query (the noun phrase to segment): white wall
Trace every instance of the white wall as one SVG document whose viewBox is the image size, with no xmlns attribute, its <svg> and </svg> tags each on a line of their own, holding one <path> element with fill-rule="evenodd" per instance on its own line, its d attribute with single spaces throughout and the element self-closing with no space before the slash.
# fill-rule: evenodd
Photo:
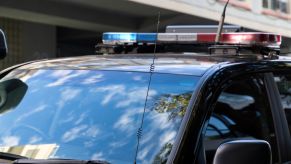
<svg viewBox="0 0 291 164">
<path fill-rule="evenodd" d="M 234 5 L 229 4 L 228 8 L 227 8 L 225 21 L 226 23 L 240 25 L 247 28 L 262 31 L 268 32 L 277 33 L 290 38 L 291 36 L 291 16 L 287 18 L 281 18 L 277 16 L 265 15 L 260 12 L 261 7 L 257 6 L 263 0 L 252 0 L 258 2 L 250 3 L 251 11 L 243 8 L 239 8 Z M 208 19 L 218 21 L 220 18 L 223 10 L 224 4 L 222 0 L 218 1 L 214 0 L 145 0 L 130 0 L 130 1 L 143 4 L 162 8 L 175 11 Z"/>
</svg>

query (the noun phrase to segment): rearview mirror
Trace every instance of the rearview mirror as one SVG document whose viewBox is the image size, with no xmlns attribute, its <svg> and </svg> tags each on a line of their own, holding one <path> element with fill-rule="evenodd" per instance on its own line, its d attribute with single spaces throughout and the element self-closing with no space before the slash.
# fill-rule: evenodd
<svg viewBox="0 0 291 164">
<path fill-rule="evenodd" d="M 213 159 L 213 164 L 259 164 L 257 163 L 264 164 L 271 164 L 272 160 L 271 155 L 271 148 L 268 142 L 267 142 L 263 140 L 239 140 L 235 141 L 232 141 L 221 144 L 218 148 L 215 154 L 214 161 Z"/>
<path fill-rule="evenodd" d="M 8 52 L 7 43 L 6 42 L 6 38 L 4 33 L 0 28 L 0 59 L 1 59 L 5 58 Z"/>
</svg>

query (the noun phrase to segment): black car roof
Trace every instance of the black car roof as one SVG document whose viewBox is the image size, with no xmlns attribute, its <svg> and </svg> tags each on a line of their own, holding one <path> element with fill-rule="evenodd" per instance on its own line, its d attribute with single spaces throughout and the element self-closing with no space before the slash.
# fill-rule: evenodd
<svg viewBox="0 0 291 164">
<path fill-rule="evenodd" d="M 128 54 L 124 55 L 106 55 L 86 56 L 54 59 L 32 62 L 23 66 L 17 69 L 73 69 L 96 70 L 103 70 L 126 71 L 131 71 L 148 72 L 153 59 L 153 54 Z M 181 74 L 185 75 L 189 75 L 202 76 L 205 72 L 208 69 L 216 64 L 223 62 L 205 55 L 181 54 L 157 54 L 155 61 L 155 67 L 154 72 L 161 73 Z"/>
<path fill-rule="evenodd" d="M 16 69 L 41 69 L 74 70 L 101 70 L 124 71 L 128 71 L 149 72 L 153 59 L 153 54 L 126 54 L 122 55 L 95 55 L 75 57 L 52 59 L 48 60 L 44 60 L 27 63 Z M 255 62 L 254 58 L 245 60 L 240 58 L 235 58 L 215 57 L 204 54 L 198 53 L 200 54 L 183 54 L 167 53 L 165 54 L 156 54 L 155 65 L 154 72 L 159 73 L 166 73 L 187 75 L 202 76 L 207 70 L 216 65 L 225 66 L 231 64 L 231 65 L 241 63 L 242 61 Z M 280 57 L 278 61 L 291 61 L 289 57 Z"/>
</svg>

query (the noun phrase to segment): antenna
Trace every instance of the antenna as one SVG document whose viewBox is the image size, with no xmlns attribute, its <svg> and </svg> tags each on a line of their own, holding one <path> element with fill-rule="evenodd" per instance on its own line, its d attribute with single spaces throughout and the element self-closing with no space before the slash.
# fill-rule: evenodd
<svg viewBox="0 0 291 164">
<path fill-rule="evenodd" d="M 229 0 L 228 0 L 224 7 L 223 14 L 222 12 L 221 18 L 219 22 L 219 24 L 215 40 L 215 42 L 217 45 L 220 41 L 222 31 L 224 23 L 225 18 L 225 14 L 227 6 L 229 2 Z"/>
<path fill-rule="evenodd" d="M 142 117 L 141 124 L 137 132 L 137 143 L 135 155 L 134 164 L 136 164 L 137 160 L 137 157 L 139 149 L 140 140 L 142 135 L 143 125 L 145 113 L 146 108 L 148 100 L 149 92 L 151 84 L 152 76 L 153 73 L 155 68 L 156 48 L 157 50 L 157 38 L 155 41 L 153 56 L 154 54 L 153 58 L 152 63 L 150 66 L 150 71 L 149 69 L 150 74 L 147 88 L 146 96 L 144 106 L 143 113 Z M 156 30 L 158 35 L 159 30 L 160 20 L 160 12 L 158 12 L 157 28 Z"/>
</svg>

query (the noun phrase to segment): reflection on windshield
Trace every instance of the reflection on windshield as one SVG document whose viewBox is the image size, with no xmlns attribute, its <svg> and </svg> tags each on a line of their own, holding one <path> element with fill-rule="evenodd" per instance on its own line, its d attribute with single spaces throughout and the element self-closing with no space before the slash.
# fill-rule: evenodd
<svg viewBox="0 0 291 164">
<path fill-rule="evenodd" d="M 97 71 L 80 70 L 17 70 L 20 72 L 12 72 L 11 76 L 17 76 L 28 85 L 28 90 L 22 101 L 15 109 L 0 115 L 0 150 L 33 158 L 45 159 L 50 158 L 55 158 L 92 159 L 104 160 L 114 163 L 132 163 L 134 158 L 136 143 L 137 142 L 136 133 L 141 121 L 148 81 L 149 73 L 132 72 Z M 154 74 L 152 78 L 152 83 L 149 94 L 149 101 L 146 111 L 144 122 L 144 129 L 140 144 L 140 149 L 138 153 L 138 163 L 159 163 L 166 160 L 170 152 L 192 93 L 195 87 L 198 78 L 194 76 L 177 75 L 169 74 Z M 9 74 L 5 79 L 10 79 Z"/>
<path fill-rule="evenodd" d="M 15 146 L 6 146 L 0 147 L 0 151 L 3 152 L 8 152 L 13 154 L 17 154 L 23 156 L 25 156 L 29 158 L 38 159 L 47 159 L 55 154 L 58 149 L 59 146 L 55 144 L 40 144 L 38 145 L 33 145 Z"/>
<path fill-rule="evenodd" d="M 229 105 L 232 109 L 237 110 L 241 110 L 250 105 L 254 103 L 255 103 L 255 101 L 253 97 L 248 95 L 234 94 L 225 92 L 221 92 L 223 93 L 219 96 L 218 101 Z"/>
</svg>

